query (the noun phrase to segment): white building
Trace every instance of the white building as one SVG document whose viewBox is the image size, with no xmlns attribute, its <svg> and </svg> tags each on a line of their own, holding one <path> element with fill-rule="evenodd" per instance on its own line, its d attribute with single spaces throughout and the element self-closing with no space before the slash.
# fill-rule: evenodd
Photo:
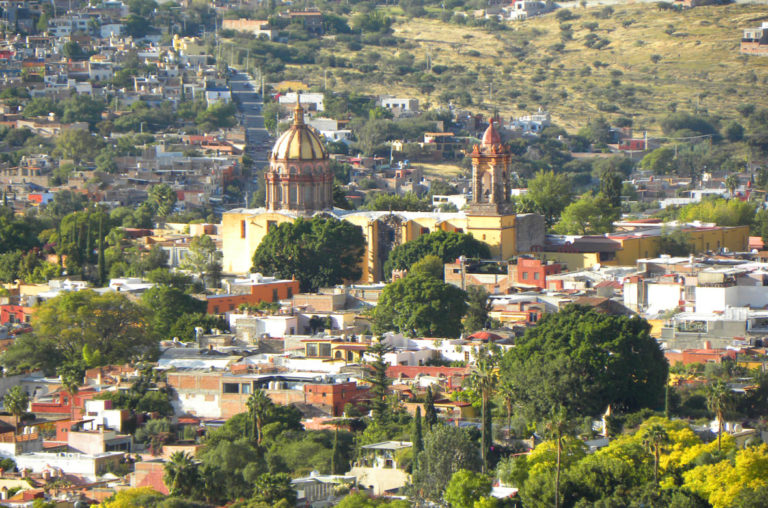
<svg viewBox="0 0 768 508">
<path fill-rule="evenodd" d="M 530 115 L 525 115 L 512 120 L 510 125 L 510 129 L 520 131 L 526 134 L 539 134 L 547 127 L 551 125 L 551 117 L 549 113 L 539 109 L 538 112 Z M 520 3 L 531 3 L 529 2 L 517 2 Z"/>
<path fill-rule="evenodd" d="M 56 453 L 36 452 L 17 455 L 14 459 L 19 470 L 29 469 L 34 473 L 42 474 L 44 472 L 61 472 L 81 476 L 91 481 L 95 481 L 120 463 L 125 454 L 124 452 L 107 452 L 95 455 L 62 452 Z"/>
<path fill-rule="evenodd" d="M 215 104 L 223 103 L 226 104 L 232 101 L 231 92 L 228 88 L 224 87 L 210 87 L 205 89 L 205 94 L 206 102 L 209 107 Z"/>
<path fill-rule="evenodd" d="M 309 107 L 314 106 L 313 110 L 320 111 L 324 111 L 324 95 L 321 93 L 305 93 L 289 92 L 279 97 L 278 102 L 280 104 L 288 107 L 292 105 L 295 106 L 297 102 L 297 95 L 302 106 Z"/>
</svg>

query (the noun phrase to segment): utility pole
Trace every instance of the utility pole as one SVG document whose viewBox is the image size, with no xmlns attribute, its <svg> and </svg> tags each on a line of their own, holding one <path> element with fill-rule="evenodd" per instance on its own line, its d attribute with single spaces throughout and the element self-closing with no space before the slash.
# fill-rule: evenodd
<svg viewBox="0 0 768 508">
<path fill-rule="evenodd" d="M 327 90 L 327 69 L 325 69 L 324 72 L 324 90 Z"/>
</svg>

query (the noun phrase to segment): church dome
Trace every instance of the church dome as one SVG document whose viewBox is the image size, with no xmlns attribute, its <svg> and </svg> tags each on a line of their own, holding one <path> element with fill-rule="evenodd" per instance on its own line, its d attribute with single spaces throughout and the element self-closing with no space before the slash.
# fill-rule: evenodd
<svg viewBox="0 0 768 508">
<path fill-rule="evenodd" d="M 486 130 L 482 138 L 482 145 L 487 146 L 496 145 L 501 144 L 501 140 L 500 136 L 498 132 L 494 126 L 494 121 L 495 120 L 491 119 L 489 126 Z"/>
<path fill-rule="evenodd" d="M 274 146 L 271 155 L 272 160 L 318 160 L 327 159 L 328 155 L 324 147 L 322 140 L 315 130 L 305 124 L 303 116 L 304 114 L 301 105 L 297 103 L 293 123 L 288 130 L 279 137 Z"/>
</svg>

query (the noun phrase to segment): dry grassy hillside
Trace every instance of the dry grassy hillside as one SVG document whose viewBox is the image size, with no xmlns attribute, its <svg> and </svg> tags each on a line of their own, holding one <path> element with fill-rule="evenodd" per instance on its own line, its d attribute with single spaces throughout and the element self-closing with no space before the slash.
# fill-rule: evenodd
<svg viewBox="0 0 768 508">
<path fill-rule="evenodd" d="M 563 22 L 571 25 L 572 40 L 562 41 L 561 22 L 552 14 L 535 19 L 511 24 L 511 30 L 495 32 L 427 19 L 398 19 L 394 26 L 395 35 L 409 42 L 404 49 L 364 48 L 360 53 L 334 51 L 343 57 L 364 59 L 367 52 L 380 53 L 382 59 L 393 58 L 405 52 L 412 54 L 416 63 L 425 61 L 427 52 L 431 55 L 433 66 L 447 66 L 448 70 L 438 75 L 430 96 L 420 93 L 411 76 L 386 75 L 386 79 L 371 79 L 363 73 L 331 71 L 339 76 L 336 86 L 360 92 L 400 93 L 419 96 L 433 104 L 440 102 L 440 93 L 467 90 L 472 94 L 474 108 L 518 114 L 542 106 L 551 111 L 557 122 L 574 129 L 592 115 L 603 114 L 610 117 L 628 116 L 633 118 L 635 127 L 658 131 L 657 121 L 673 109 L 693 111 L 697 108 L 728 118 L 737 118 L 735 106 L 742 103 L 768 106 L 765 92 L 768 81 L 768 58 L 740 56 L 738 52 L 741 30 L 768 18 L 768 7 L 761 5 L 737 5 L 698 8 L 681 12 L 658 10 L 653 4 L 614 6 L 614 14 L 606 19 L 595 18 L 600 8 L 576 8 L 571 11 L 578 18 Z M 589 36 L 609 41 L 603 49 L 587 48 L 585 43 Z"/>
</svg>

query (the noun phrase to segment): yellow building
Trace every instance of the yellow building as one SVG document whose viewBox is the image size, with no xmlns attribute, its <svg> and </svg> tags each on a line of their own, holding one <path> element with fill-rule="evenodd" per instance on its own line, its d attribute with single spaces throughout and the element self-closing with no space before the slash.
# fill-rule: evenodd
<svg viewBox="0 0 768 508">
<path fill-rule="evenodd" d="M 560 263 L 566 266 L 568 270 L 577 270 L 591 267 L 597 264 L 616 266 L 634 266 L 639 259 L 654 258 L 665 253 L 660 250 L 660 237 L 662 231 L 680 229 L 687 235 L 696 253 L 718 252 L 724 249 L 735 252 L 747 250 L 749 234 L 749 226 L 718 227 L 711 224 L 706 225 L 694 224 L 646 224 L 620 223 L 620 227 L 630 226 L 631 231 L 603 236 L 560 237 L 565 239 L 559 246 L 551 242 L 547 246 L 547 250 L 533 253 L 539 258 Z"/>
<path fill-rule="evenodd" d="M 234 209 L 224 213 L 222 221 L 223 267 L 225 273 L 241 274 L 250 272 L 254 252 L 268 232 L 281 223 L 293 221 L 297 218 L 321 214 L 345 220 L 361 227 L 366 240 L 366 248 L 362 262 L 361 282 L 377 282 L 387 277 L 382 270 L 389 253 L 396 246 L 435 231 L 465 232 L 488 244 L 494 258 L 507 259 L 518 253 L 529 251 L 544 244 L 544 220 L 537 214 L 516 215 L 510 211 L 509 194 L 509 164 L 511 156 L 492 124 L 484 136 L 482 144 L 475 147 L 471 155 L 473 162 L 473 197 L 468 210 L 454 213 L 420 212 L 350 211 L 332 209 L 332 176 L 328 168 L 328 156 L 317 133 L 303 122 L 303 110 L 297 105 L 292 126 L 277 140 L 270 157 L 270 166 L 265 176 L 267 191 L 266 208 Z"/>
</svg>

